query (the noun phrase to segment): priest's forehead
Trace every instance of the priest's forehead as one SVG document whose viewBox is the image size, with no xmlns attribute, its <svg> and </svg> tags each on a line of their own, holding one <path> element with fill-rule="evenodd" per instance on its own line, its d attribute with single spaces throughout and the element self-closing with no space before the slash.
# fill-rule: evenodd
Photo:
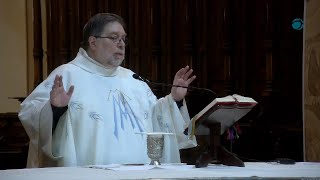
<svg viewBox="0 0 320 180">
<path fill-rule="evenodd" d="M 111 35 L 126 36 L 126 33 L 123 27 L 120 23 L 116 22 L 112 22 L 105 25 L 103 32 L 102 31 L 101 35 Z"/>
</svg>

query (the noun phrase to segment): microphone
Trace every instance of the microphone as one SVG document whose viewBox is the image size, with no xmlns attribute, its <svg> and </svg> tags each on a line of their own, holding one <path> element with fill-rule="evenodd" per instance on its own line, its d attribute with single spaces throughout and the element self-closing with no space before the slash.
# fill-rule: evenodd
<svg viewBox="0 0 320 180">
<path fill-rule="evenodd" d="M 137 74 L 133 74 L 132 77 L 135 79 L 148 83 L 150 83 L 150 81 L 146 79 L 143 78 Z"/>
<path fill-rule="evenodd" d="M 173 85 L 173 84 L 160 83 L 152 82 L 144 78 L 143 78 L 137 74 L 133 74 L 132 76 L 133 78 L 144 82 L 148 84 L 154 85 L 158 85 L 170 87 L 178 87 L 185 88 L 189 90 L 207 91 L 208 92 L 215 97 L 217 97 L 217 94 L 211 90 L 206 88 L 201 88 L 190 86 L 186 87 L 188 86 Z"/>
</svg>

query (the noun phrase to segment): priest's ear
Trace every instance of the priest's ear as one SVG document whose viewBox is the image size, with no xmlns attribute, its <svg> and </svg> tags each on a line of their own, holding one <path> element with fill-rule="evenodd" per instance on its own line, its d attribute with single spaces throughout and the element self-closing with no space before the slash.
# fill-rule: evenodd
<svg viewBox="0 0 320 180">
<path fill-rule="evenodd" d="M 93 36 L 90 36 L 88 39 L 88 46 L 92 49 L 96 49 L 97 47 L 97 43 L 96 45 L 97 41 L 97 38 Z"/>
</svg>

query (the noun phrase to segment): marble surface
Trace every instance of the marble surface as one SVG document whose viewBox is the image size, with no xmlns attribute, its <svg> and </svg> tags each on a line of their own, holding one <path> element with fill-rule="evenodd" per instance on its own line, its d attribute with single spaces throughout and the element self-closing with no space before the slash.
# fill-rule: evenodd
<svg viewBox="0 0 320 180">
<path fill-rule="evenodd" d="M 100 169 L 97 165 L 96 168 L 88 167 L 69 167 L 47 168 L 26 169 L 8 170 L 4 170 L 0 171 L 0 180 L 16 180 L 20 179 L 27 180 L 71 180 L 69 179 L 77 180 L 88 179 L 92 180 L 99 179 L 165 179 L 241 179 L 314 179 L 320 179 L 320 163 L 299 162 L 293 165 L 285 165 L 281 164 L 260 162 L 254 163 L 246 162 L 244 167 L 240 167 L 217 165 L 210 165 L 205 168 L 197 168 L 183 164 L 179 165 L 174 164 L 161 166 L 161 168 L 152 168 L 148 165 L 138 166 L 127 166 L 129 165 L 121 166 L 104 166 Z"/>
</svg>

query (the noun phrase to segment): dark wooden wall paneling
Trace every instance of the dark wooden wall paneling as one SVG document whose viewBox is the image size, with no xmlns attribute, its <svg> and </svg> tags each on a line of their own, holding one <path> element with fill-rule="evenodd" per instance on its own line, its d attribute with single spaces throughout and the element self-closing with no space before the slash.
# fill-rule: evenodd
<svg viewBox="0 0 320 180">
<path fill-rule="evenodd" d="M 121 15 L 126 20 L 129 44 L 124 65 L 150 80 L 158 82 L 171 83 L 174 75 L 177 70 L 187 64 L 193 67 L 198 78 L 192 85 L 211 89 L 221 96 L 236 93 L 252 97 L 258 101 L 259 105 L 246 117 L 240 121 L 243 132 L 240 139 L 226 145 L 236 153 L 245 157 L 265 160 L 280 157 L 287 157 L 299 160 L 303 158 L 302 139 L 302 32 L 291 29 L 291 21 L 295 18 L 303 18 L 303 0 L 296 1 L 250 0 L 149 0 L 74 0 L 67 1 L 58 0 L 47 0 L 47 39 L 48 71 L 50 72 L 59 65 L 68 62 L 76 56 L 82 36 L 82 29 L 86 21 L 93 15 L 99 12 L 109 12 Z M 210 95 L 202 92 L 190 92 L 187 97 L 188 105 L 191 117 L 213 99 Z M 39 7 L 35 7 L 35 60 L 39 67 L 35 73 L 41 74 L 41 39 L 39 13 Z M 161 96 L 170 92 L 170 88 L 162 87 L 153 87 L 156 94 Z M 34 0 L 35 6 L 40 1 Z M 37 79 L 42 80 L 37 74 Z"/>
<path fill-rule="evenodd" d="M 42 26 L 41 11 L 41 7 L 40 0 L 34 0 L 33 3 L 33 10 L 34 18 L 33 25 L 34 45 L 33 49 L 34 65 L 34 70 L 35 68 L 34 75 L 34 86 L 38 85 L 43 79 L 43 57 L 42 38 Z"/>
<path fill-rule="evenodd" d="M 17 113 L 1 113 L 0 116 L 0 170 L 5 169 L 23 168 L 26 167 L 28 148 L 28 143 L 29 139 L 22 126 L 18 118 Z"/>
</svg>

